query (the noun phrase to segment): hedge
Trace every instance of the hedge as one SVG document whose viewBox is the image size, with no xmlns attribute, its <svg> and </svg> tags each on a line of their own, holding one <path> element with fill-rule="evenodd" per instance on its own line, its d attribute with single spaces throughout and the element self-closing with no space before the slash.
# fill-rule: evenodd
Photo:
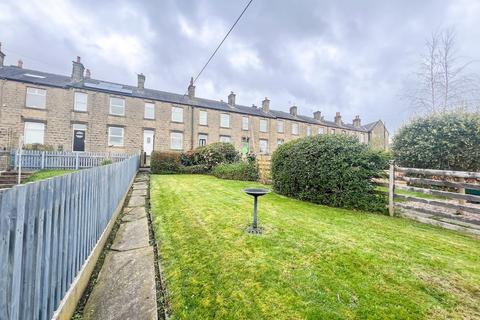
<svg viewBox="0 0 480 320">
<path fill-rule="evenodd" d="M 273 153 L 271 173 L 275 192 L 291 197 L 316 203 L 330 206 L 373 211 L 385 211 L 386 201 L 386 196 L 375 191 L 375 186 L 372 182 L 372 178 L 383 176 L 383 169 L 387 166 L 388 158 L 385 153 L 371 150 L 367 145 L 362 144 L 352 137 L 340 135 L 317 135 L 310 137 L 302 138 L 282 145 Z"/>
<path fill-rule="evenodd" d="M 393 138 L 392 150 L 394 158 L 398 165 L 408 167 L 448 170 L 475 171 L 480 171 L 480 114 L 476 113 L 469 113 L 458 112 L 454 113 L 446 113 L 417 118 L 401 128 L 397 134 Z"/>
<path fill-rule="evenodd" d="M 255 162 L 250 161 L 246 162 L 240 161 L 239 162 L 227 164 L 225 163 L 217 165 L 211 172 L 215 177 L 224 179 L 237 180 L 250 181 L 254 181 L 258 180 L 258 170 Z"/>
<path fill-rule="evenodd" d="M 165 152 L 153 151 L 151 155 L 150 164 L 150 168 L 152 173 L 157 174 L 165 174 L 180 173 L 182 169 L 181 167 L 180 158 L 181 154 L 174 152 Z"/>
</svg>

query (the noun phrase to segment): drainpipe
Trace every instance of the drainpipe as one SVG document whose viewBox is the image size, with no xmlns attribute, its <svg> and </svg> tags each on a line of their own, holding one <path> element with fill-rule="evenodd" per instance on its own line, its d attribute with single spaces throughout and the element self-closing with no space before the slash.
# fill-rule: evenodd
<svg viewBox="0 0 480 320">
<path fill-rule="evenodd" d="M 192 104 L 191 109 L 191 146 L 190 150 L 193 150 L 194 148 L 194 108 Z"/>
</svg>

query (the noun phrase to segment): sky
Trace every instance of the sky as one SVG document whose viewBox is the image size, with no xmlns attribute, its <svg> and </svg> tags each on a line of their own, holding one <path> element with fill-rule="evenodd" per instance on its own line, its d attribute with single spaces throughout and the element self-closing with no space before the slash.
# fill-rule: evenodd
<svg viewBox="0 0 480 320">
<path fill-rule="evenodd" d="M 392 134 L 410 118 L 418 113 L 403 96 L 416 85 L 412 74 L 418 69 L 426 39 L 435 31 L 445 28 L 455 28 L 458 54 L 461 59 L 472 60 L 480 58 L 480 0 L 421 0 L 376 1 L 336 0 L 329 1 L 311 0 L 254 0 L 244 16 L 196 83 L 196 95 L 203 98 L 226 101 L 230 91 L 236 92 L 238 104 L 260 106 L 265 96 L 271 99 L 271 109 L 288 111 L 290 106 L 297 105 L 299 114 L 312 116 L 314 111 L 321 111 L 325 118 L 332 121 L 336 112 L 341 112 L 343 121 L 350 123 L 357 113 L 364 124 L 382 119 Z M 1 0 L 0 5 L 0 38 L 7 65 L 15 64 L 22 58 L 25 68 L 67 75 L 71 75 L 72 61 L 80 55 L 85 66 L 91 70 L 92 78 L 136 86 L 138 72 L 145 74 L 147 88 L 184 94 L 191 76 L 196 75 L 245 6 L 248 0 L 197 0 L 107 1 Z M 480 73 L 480 61 L 470 65 L 470 72 Z"/>
</svg>

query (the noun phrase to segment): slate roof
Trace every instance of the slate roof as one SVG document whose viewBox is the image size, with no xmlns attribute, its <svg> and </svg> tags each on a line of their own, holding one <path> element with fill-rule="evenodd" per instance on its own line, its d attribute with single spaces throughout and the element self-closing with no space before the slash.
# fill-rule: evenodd
<svg viewBox="0 0 480 320">
<path fill-rule="evenodd" d="M 16 66 L 5 66 L 0 68 L 0 79 L 5 79 L 9 80 L 61 88 L 78 88 L 96 91 L 109 92 L 120 95 L 160 101 L 186 105 L 192 105 L 205 108 L 228 112 L 232 112 L 270 118 L 277 118 L 298 121 L 306 123 L 322 125 L 337 128 L 368 132 L 372 129 L 378 121 L 364 125 L 359 128 L 354 127 L 352 124 L 346 124 L 338 125 L 334 122 L 323 120 L 317 120 L 312 117 L 301 115 L 294 116 L 287 112 L 272 110 L 266 113 L 259 107 L 251 107 L 240 105 L 230 106 L 226 102 L 194 97 L 196 98 L 191 99 L 186 95 L 150 89 L 138 90 L 137 87 L 99 80 L 93 79 L 86 79 L 82 82 L 78 83 L 72 83 L 69 76 L 60 75 L 33 70 L 20 68 Z"/>
</svg>

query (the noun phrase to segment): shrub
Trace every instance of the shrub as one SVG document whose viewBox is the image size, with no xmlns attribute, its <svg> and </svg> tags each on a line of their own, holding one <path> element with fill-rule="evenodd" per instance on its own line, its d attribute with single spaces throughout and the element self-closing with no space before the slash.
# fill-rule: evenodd
<svg viewBox="0 0 480 320">
<path fill-rule="evenodd" d="M 187 174 L 206 174 L 210 172 L 209 168 L 205 165 L 199 164 L 195 165 L 187 166 L 182 166 L 181 168 L 181 172 Z"/>
<path fill-rule="evenodd" d="M 298 139 L 280 146 L 272 155 L 272 166 L 271 170 L 274 190 L 278 193 L 288 196 L 317 203 L 331 206 L 374 211 L 385 211 L 386 197 L 375 191 L 375 185 L 371 182 L 372 178 L 382 176 L 382 171 L 386 166 L 388 160 L 385 153 L 374 151 L 366 145 L 359 142 L 356 138 L 340 135 L 319 135 L 311 137 Z"/>
<path fill-rule="evenodd" d="M 217 142 L 206 146 L 198 148 L 196 152 L 198 152 L 198 162 L 195 164 L 204 164 L 210 169 L 222 163 L 232 163 L 238 161 L 240 157 L 239 153 L 236 151 L 234 146 L 230 143 Z"/>
<path fill-rule="evenodd" d="M 54 151 L 54 147 L 50 145 L 42 144 L 38 143 L 34 143 L 32 144 L 25 144 L 23 147 L 23 149 L 27 150 L 46 151 Z"/>
<path fill-rule="evenodd" d="M 393 155 L 398 165 L 409 167 L 451 170 L 480 171 L 480 114 L 458 112 L 454 113 L 444 113 L 415 119 L 408 124 L 401 128 L 399 132 L 394 136 L 392 147 Z"/>
<path fill-rule="evenodd" d="M 252 181 L 256 181 L 258 178 L 258 171 L 257 167 L 253 161 L 246 162 L 241 161 L 234 163 L 223 163 L 216 166 L 212 171 L 212 175 L 218 178 L 235 180 Z"/>
<path fill-rule="evenodd" d="M 103 160 L 102 160 L 101 164 L 102 166 L 111 164 L 113 163 L 111 159 L 105 159 Z"/>
<path fill-rule="evenodd" d="M 170 152 L 164 152 L 154 151 L 151 155 L 150 164 L 150 168 L 152 173 L 157 174 L 166 174 L 177 173 L 181 172 L 180 153 Z"/>
<path fill-rule="evenodd" d="M 194 150 L 188 151 L 185 152 L 181 154 L 181 164 L 184 166 L 192 166 L 197 165 L 204 164 L 203 157 L 201 154 L 201 150 L 205 147 L 199 147 Z"/>
</svg>

